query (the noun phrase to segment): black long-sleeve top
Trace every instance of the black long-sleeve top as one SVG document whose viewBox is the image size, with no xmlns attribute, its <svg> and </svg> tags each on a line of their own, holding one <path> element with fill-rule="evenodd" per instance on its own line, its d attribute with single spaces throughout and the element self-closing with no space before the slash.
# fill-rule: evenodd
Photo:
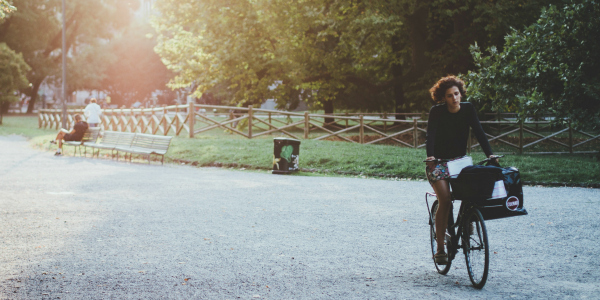
<svg viewBox="0 0 600 300">
<path fill-rule="evenodd" d="M 493 154 L 489 143 L 480 123 L 473 105 L 468 102 L 461 102 L 459 111 L 455 113 L 450 113 L 447 108 L 446 104 L 437 105 L 432 107 L 430 111 L 428 123 L 426 144 L 427 156 L 432 156 L 442 159 L 448 159 L 466 155 L 467 142 L 469 131 L 469 127 L 471 127 L 485 154 L 488 156 Z"/>
</svg>

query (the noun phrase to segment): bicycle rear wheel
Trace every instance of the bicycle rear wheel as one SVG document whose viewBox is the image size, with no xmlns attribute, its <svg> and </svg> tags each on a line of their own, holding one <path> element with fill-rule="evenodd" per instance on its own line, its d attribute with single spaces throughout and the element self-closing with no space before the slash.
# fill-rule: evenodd
<svg viewBox="0 0 600 300">
<path fill-rule="evenodd" d="M 430 225 L 430 234 L 432 254 L 432 258 L 437 252 L 436 232 L 435 229 L 435 216 L 437 212 L 438 208 L 438 201 L 436 200 L 433 204 L 431 210 L 432 221 Z M 437 264 L 434 259 L 435 266 L 439 274 L 444 275 L 448 273 L 450 269 L 451 265 L 450 259 L 446 265 L 441 265 Z M 449 253 L 448 249 L 446 249 L 446 253 Z M 447 236 L 449 231 L 446 231 Z"/>
<path fill-rule="evenodd" d="M 475 288 L 481 289 L 485 284 L 487 279 L 489 266 L 489 249 L 487 232 L 483 217 L 478 209 L 474 208 L 467 213 L 463 223 L 462 238 L 466 264 L 470 280 Z"/>
</svg>

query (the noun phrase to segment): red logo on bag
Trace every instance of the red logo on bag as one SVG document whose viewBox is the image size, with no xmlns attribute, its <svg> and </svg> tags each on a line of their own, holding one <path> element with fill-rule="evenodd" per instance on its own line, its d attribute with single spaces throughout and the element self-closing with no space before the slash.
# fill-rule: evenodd
<svg viewBox="0 0 600 300">
<path fill-rule="evenodd" d="M 514 211 L 516 211 L 519 205 L 519 200 L 516 196 L 512 196 L 508 198 L 506 202 L 506 206 L 509 210 Z"/>
</svg>

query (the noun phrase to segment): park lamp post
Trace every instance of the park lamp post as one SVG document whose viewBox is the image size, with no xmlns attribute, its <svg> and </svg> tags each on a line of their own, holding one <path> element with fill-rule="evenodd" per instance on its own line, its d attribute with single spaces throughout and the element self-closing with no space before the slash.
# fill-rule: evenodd
<svg viewBox="0 0 600 300">
<path fill-rule="evenodd" d="M 62 0 L 62 20 L 63 18 L 62 26 L 62 57 L 62 93 L 63 97 L 62 116 L 62 128 L 67 128 L 67 111 L 66 88 L 66 30 L 65 26 L 66 26 L 65 4 L 65 0 Z"/>
</svg>

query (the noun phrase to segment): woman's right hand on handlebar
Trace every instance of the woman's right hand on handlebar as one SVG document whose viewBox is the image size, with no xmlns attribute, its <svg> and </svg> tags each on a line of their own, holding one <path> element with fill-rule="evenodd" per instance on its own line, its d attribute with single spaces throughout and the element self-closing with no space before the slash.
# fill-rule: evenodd
<svg viewBox="0 0 600 300">
<path fill-rule="evenodd" d="M 431 168 L 433 168 L 434 167 L 436 162 L 436 158 L 434 156 L 430 156 L 429 158 L 428 156 L 424 162 L 426 162 L 428 167 Z"/>
</svg>

